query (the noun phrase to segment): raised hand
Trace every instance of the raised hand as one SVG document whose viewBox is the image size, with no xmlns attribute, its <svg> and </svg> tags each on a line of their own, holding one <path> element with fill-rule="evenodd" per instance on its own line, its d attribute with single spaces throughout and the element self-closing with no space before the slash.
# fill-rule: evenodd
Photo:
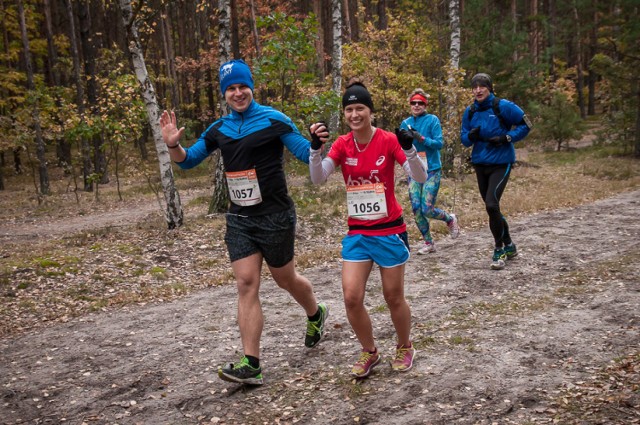
<svg viewBox="0 0 640 425">
<path fill-rule="evenodd" d="M 413 139 L 414 139 L 413 135 L 410 130 L 396 128 L 395 131 L 398 141 L 401 146 L 403 150 L 408 150 L 412 148 L 413 144 Z"/>
<path fill-rule="evenodd" d="M 320 121 L 309 126 L 309 132 L 311 136 L 311 149 L 316 150 L 320 149 L 324 143 L 328 140 L 330 134 L 327 127 L 326 123 L 324 121 Z"/>
<path fill-rule="evenodd" d="M 184 127 L 177 129 L 177 122 L 174 110 L 169 113 L 166 109 L 161 115 L 159 121 L 161 129 L 163 139 L 168 148 L 174 148 L 178 146 L 185 129 Z"/>
</svg>

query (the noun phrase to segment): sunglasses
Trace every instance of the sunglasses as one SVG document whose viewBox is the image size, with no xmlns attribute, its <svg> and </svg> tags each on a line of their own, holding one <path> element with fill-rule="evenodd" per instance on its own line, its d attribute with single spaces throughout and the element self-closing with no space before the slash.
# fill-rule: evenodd
<svg viewBox="0 0 640 425">
<path fill-rule="evenodd" d="M 415 106 L 422 106 L 427 105 L 423 102 L 419 101 L 412 101 L 411 100 L 410 105 Z"/>
</svg>

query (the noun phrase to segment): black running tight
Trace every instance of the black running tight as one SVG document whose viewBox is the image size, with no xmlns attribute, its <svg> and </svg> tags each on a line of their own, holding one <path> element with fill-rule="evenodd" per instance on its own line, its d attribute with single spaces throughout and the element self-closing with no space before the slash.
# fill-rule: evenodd
<svg viewBox="0 0 640 425">
<path fill-rule="evenodd" d="M 505 164 L 503 165 L 474 165 L 476 173 L 480 193 L 484 201 L 489 218 L 489 224 L 495 243 L 495 247 L 502 247 L 511 243 L 508 224 L 500 210 L 500 200 L 510 176 L 511 164 Z"/>
</svg>

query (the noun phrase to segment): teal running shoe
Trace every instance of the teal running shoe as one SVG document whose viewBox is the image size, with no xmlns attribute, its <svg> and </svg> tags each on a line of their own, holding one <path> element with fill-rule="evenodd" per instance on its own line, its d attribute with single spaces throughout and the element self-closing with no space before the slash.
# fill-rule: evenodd
<svg viewBox="0 0 640 425">
<path fill-rule="evenodd" d="M 504 251 L 507 257 L 507 259 L 512 259 L 518 255 L 517 246 L 513 243 L 509 244 L 504 247 Z"/>
<path fill-rule="evenodd" d="M 505 268 L 507 256 L 504 249 L 502 248 L 496 248 L 494 251 L 492 259 L 491 268 L 493 270 L 501 270 Z"/>
</svg>

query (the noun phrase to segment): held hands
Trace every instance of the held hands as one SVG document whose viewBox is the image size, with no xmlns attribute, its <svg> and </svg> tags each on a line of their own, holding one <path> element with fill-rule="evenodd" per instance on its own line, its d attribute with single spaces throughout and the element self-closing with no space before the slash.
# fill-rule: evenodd
<svg viewBox="0 0 640 425">
<path fill-rule="evenodd" d="M 169 112 L 165 110 L 160 117 L 159 122 L 161 129 L 163 139 L 168 148 L 174 148 L 178 147 L 181 138 L 184 132 L 185 128 L 182 126 L 179 130 L 177 127 L 177 122 L 174 110 L 169 113 Z"/>
<path fill-rule="evenodd" d="M 410 130 L 396 128 L 395 131 L 398 141 L 401 146 L 403 150 L 410 150 L 413 145 L 413 141 L 414 137 Z"/>
<path fill-rule="evenodd" d="M 311 149 L 316 150 L 320 149 L 324 143 L 328 140 L 329 134 L 328 127 L 324 121 L 320 121 L 309 126 L 309 132 L 311 136 Z"/>
<path fill-rule="evenodd" d="M 470 141 L 475 142 L 482 140 L 480 136 L 480 127 L 474 127 L 476 128 L 472 128 L 468 133 L 468 137 Z"/>
</svg>

